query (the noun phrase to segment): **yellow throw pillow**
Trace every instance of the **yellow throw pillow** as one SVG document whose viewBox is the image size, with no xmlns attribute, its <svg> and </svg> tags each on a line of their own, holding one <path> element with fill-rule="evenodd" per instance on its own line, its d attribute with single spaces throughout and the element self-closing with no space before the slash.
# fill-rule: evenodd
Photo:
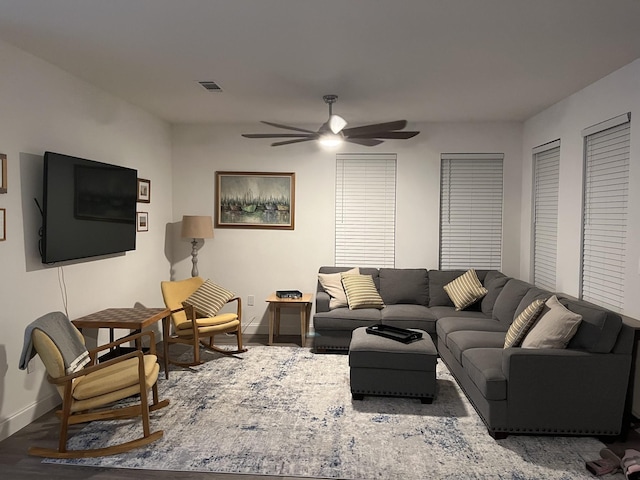
<svg viewBox="0 0 640 480">
<path fill-rule="evenodd" d="M 462 310 L 475 303 L 487 294 L 488 290 L 484 288 L 478 278 L 474 269 L 470 269 L 465 273 L 443 287 L 446 292 L 454 304 L 457 311 Z"/>
<path fill-rule="evenodd" d="M 384 308 L 384 303 L 377 290 L 375 284 L 371 275 L 358 275 L 342 273 L 341 277 L 348 303 L 349 309 L 377 308 L 378 309 Z"/>
<path fill-rule="evenodd" d="M 520 346 L 521 343 L 538 318 L 544 306 L 544 300 L 538 299 L 532 302 L 529 306 L 522 311 L 510 326 L 505 339 L 504 348 L 516 347 Z"/>
<path fill-rule="evenodd" d="M 235 297 L 234 293 L 219 286 L 207 279 L 192 295 L 182 302 L 183 306 L 193 306 L 199 315 L 207 318 L 214 317 L 223 306 L 230 300 Z"/>
</svg>

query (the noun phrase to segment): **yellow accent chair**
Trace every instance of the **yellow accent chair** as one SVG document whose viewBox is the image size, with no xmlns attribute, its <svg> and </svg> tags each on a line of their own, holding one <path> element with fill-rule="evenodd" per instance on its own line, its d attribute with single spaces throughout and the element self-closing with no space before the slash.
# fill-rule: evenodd
<svg viewBox="0 0 640 480">
<path fill-rule="evenodd" d="M 95 457 L 122 453 L 152 443 L 163 436 L 163 430 L 151 432 L 149 413 L 169 405 L 169 399 L 159 401 L 157 383 L 159 367 L 155 353 L 154 332 L 147 331 L 131 335 L 89 351 L 91 361 L 85 367 L 74 373 L 66 374 L 62 354 L 51 338 L 41 330 L 34 329 L 31 334 L 33 346 L 46 368 L 48 381 L 55 385 L 62 399 L 62 409 L 56 412 L 61 419 L 59 442 L 57 450 L 52 448 L 32 447 L 28 450 L 30 455 L 53 458 L 74 458 Z M 78 450 L 67 450 L 68 428 L 72 425 L 99 420 L 125 419 L 138 417 L 142 419 L 143 435 L 135 440 L 101 448 Z M 128 342 L 135 342 L 138 348 L 134 351 L 107 361 L 97 363 L 98 353 Z M 139 400 L 134 404 L 114 408 L 113 403 L 139 394 Z M 150 353 L 144 354 L 141 348 L 142 339 L 149 335 Z M 73 331 L 84 344 L 84 336 L 71 324 Z M 153 401 L 149 404 L 147 392 L 152 389 Z"/>
<path fill-rule="evenodd" d="M 184 280 L 174 281 L 161 281 L 161 290 L 166 307 L 172 311 L 171 316 L 173 327 L 173 331 L 169 338 L 169 344 L 178 343 L 193 346 L 193 362 L 180 362 L 176 360 L 169 359 L 170 363 L 181 366 L 193 366 L 203 363 L 200 358 L 200 346 L 209 350 L 225 354 L 235 354 L 247 351 L 242 344 L 242 331 L 241 327 L 242 305 L 240 297 L 231 298 L 227 303 L 236 303 L 235 312 L 221 313 L 209 318 L 199 318 L 194 306 L 182 304 L 206 281 L 200 277 L 196 276 Z M 232 334 L 236 335 L 237 348 L 232 350 L 216 347 L 214 343 L 215 336 L 220 334 Z"/>
</svg>

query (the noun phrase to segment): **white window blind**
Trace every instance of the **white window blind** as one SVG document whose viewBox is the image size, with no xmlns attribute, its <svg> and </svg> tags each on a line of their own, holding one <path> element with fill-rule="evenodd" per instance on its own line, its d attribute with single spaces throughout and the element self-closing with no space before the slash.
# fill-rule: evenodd
<svg viewBox="0 0 640 480">
<path fill-rule="evenodd" d="M 441 154 L 440 242 L 440 269 L 501 269 L 503 181 L 503 154 Z"/>
<path fill-rule="evenodd" d="M 560 142 L 556 141 L 536 148 L 533 153 L 534 161 L 534 190 L 533 235 L 534 239 L 533 252 L 533 279 L 536 286 L 552 291 L 556 290 L 557 233 L 560 147 Z"/>
<path fill-rule="evenodd" d="M 581 298 L 585 299 L 621 313 L 624 303 L 624 288 L 629 162 L 630 132 L 630 116 L 625 114 L 584 130 L 585 142 L 585 160 L 583 220 Z"/>
<path fill-rule="evenodd" d="M 336 164 L 335 238 L 335 266 L 395 267 L 395 217 L 396 195 L 396 154 L 338 154 Z"/>
</svg>

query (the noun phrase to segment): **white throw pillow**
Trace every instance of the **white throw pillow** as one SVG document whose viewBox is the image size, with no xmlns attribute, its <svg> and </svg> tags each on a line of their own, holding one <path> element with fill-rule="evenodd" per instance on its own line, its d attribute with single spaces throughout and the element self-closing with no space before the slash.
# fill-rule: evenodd
<svg viewBox="0 0 640 480">
<path fill-rule="evenodd" d="M 320 273 L 318 275 L 318 279 L 323 288 L 330 296 L 329 308 L 332 309 L 348 306 L 347 298 L 344 289 L 341 278 L 341 273 L 336 273 L 330 274 Z M 359 267 L 356 267 L 342 273 L 360 275 Z"/>
<path fill-rule="evenodd" d="M 557 348 L 564 349 L 575 334 L 582 319 L 582 316 L 569 310 L 560 303 L 555 295 L 548 299 L 538 320 L 523 340 L 522 344 L 522 348 Z"/>
</svg>

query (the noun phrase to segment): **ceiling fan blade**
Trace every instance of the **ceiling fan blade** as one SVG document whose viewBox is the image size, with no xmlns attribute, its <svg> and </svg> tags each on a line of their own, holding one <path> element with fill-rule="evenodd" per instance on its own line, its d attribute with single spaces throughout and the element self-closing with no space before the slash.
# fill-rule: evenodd
<svg viewBox="0 0 640 480">
<path fill-rule="evenodd" d="M 346 137 L 344 140 L 347 142 L 365 146 L 375 146 L 380 144 L 384 141 L 371 138 L 356 138 Z"/>
<path fill-rule="evenodd" d="M 286 145 L 303 142 L 313 140 L 317 139 L 315 138 L 317 137 L 310 136 L 308 136 L 310 137 L 291 140 L 276 142 L 272 143 L 271 146 L 279 146 Z"/>
<path fill-rule="evenodd" d="M 311 135 L 309 134 L 284 134 L 286 133 L 279 134 L 273 133 L 275 134 L 242 134 L 243 137 L 250 138 L 305 138 Z"/>
<path fill-rule="evenodd" d="M 341 131 L 346 136 L 354 136 L 366 134 L 384 132 L 396 130 L 400 130 L 406 127 L 408 121 L 404 120 L 395 121 L 375 124 L 366 125 L 357 127 L 347 128 Z"/>
<path fill-rule="evenodd" d="M 349 138 L 370 138 L 393 139 L 408 139 L 413 137 L 421 133 L 417 131 L 388 131 L 386 132 L 372 133 L 368 134 L 350 135 Z"/>
<path fill-rule="evenodd" d="M 279 128 L 287 129 L 297 131 L 308 133 L 316 133 L 316 132 L 309 130 L 297 127 L 289 126 L 275 123 L 266 121 L 262 121 L 261 123 Z"/>
</svg>

